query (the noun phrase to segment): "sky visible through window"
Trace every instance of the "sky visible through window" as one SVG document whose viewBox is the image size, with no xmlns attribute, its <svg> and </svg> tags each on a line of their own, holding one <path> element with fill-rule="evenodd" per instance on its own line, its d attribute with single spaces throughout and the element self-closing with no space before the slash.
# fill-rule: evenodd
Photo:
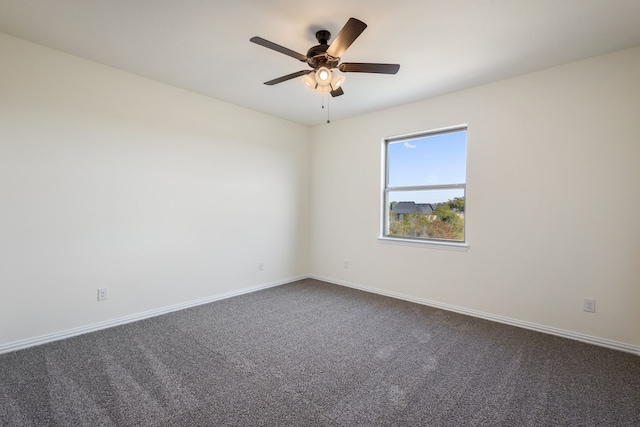
<svg viewBox="0 0 640 427">
<path fill-rule="evenodd" d="M 388 187 L 460 184 L 466 183 L 466 130 L 458 131 L 427 136 L 412 140 L 389 143 L 388 150 Z M 464 196 L 464 190 L 431 190 L 427 191 L 393 191 L 389 193 L 389 202 L 412 201 L 419 203 L 440 203 L 454 198 Z"/>
</svg>

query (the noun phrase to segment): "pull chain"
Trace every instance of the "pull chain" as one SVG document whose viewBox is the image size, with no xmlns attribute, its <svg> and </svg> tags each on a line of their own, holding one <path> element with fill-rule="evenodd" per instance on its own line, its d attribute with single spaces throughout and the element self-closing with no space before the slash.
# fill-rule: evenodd
<svg viewBox="0 0 640 427">
<path fill-rule="evenodd" d="M 321 108 L 324 109 L 325 107 L 325 96 L 327 96 L 327 123 L 330 123 L 330 99 L 328 93 L 322 93 L 321 96 Z"/>
</svg>

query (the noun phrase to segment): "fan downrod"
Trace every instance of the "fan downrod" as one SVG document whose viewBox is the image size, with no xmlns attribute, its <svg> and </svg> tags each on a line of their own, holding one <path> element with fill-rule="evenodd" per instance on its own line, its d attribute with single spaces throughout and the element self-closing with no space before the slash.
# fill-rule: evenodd
<svg viewBox="0 0 640 427">
<path fill-rule="evenodd" d="M 322 44 L 326 45 L 331 37 L 331 33 L 329 31 L 325 30 L 320 30 L 316 32 L 316 38 L 319 43 Z"/>
</svg>

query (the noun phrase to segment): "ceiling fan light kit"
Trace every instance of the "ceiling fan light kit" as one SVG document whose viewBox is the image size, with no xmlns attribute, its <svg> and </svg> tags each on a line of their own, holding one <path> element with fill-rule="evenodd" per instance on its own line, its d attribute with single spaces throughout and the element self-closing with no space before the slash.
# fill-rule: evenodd
<svg viewBox="0 0 640 427">
<path fill-rule="evenodd" d="M 328 93 L 333 92 L 341 87 L 346 77 L 325 67 L 322 67 L 315 72 L 310 73 L 302 77 L 303 84 L 308 88 L 319 93 Z"/>
<path fill-rule="evenodd" d="M 301 76 L 305 86 L 320 93 L 329 93 L 334 97 L 344 94 L 342 87 L 346 77 L 333 70 L 336 69 L 344 73 L 351 72 L 387 74 L 396 74 L 400 68 L 400 64 L 352 63 L 339 63 L 341 57 L 348 48 L 364 30 L 368 26 L 363 22 L 354 18 L 350 18 L 329 46 L 328 41 L 331 37 L 330 31 L 320 30 L 315 34 L 319 44 L 310 48 L 305 56 L 304 55 L 259 37 L 252 37 L 249 41 L 292 57 L 307 64 L 313 70 L 303 70 L 265 82 L 266 85 L 275 85 Z"/>
</svg>

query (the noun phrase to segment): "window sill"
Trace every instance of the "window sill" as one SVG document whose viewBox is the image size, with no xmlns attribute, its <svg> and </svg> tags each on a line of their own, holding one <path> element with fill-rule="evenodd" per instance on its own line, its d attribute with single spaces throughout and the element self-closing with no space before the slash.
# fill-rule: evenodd
<svg viewBox="0 0 640 427">
<path fill-rule="evenodd" d="M 385 237 L 380 236 L 378 239 L 379 243 L 407 246 L 421 247 L 464 252 L 468 251 L 469 247 L 468 243 L 443 242 L 431 241 L 427 241 L 408 239 Z"/>
</svg>

